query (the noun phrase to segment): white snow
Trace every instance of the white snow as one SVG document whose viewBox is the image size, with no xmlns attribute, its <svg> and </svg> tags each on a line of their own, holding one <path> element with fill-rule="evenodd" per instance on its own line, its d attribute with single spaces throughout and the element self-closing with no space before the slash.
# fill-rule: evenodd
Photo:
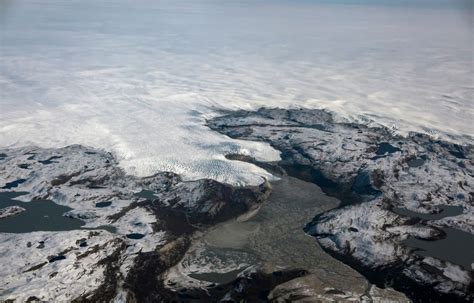
<svg viewBox="0 0 474 303">
<path fill-rule="evenodd" d="M 0 288 L 0 296 L 2 300 L 13 299 L 24 302 L 31 296 L 35 296 L 43 301 L 69 301 L 96 289 L 103 280 L 104 266 L 97 264 L 100 260 L 111 254 L 116 249 L 115 242 L 111 241 L 113 237 L 110 233 L 99 231 L 94 232 L 77 230 L 65 232 L 37 232 L 26 234 L 14 234 L 0 233 L 0 244 L 2 248 L 0 255 L 0 280 L 2 284 Z M 52 257 L 62 253 L 67 258 L 50 263 L 47 261 Z M 88 247 L 79 247 L 77 240 L 87 239 Z M 42 267 L 34 270 L 32 267 L 45 263 Z M 101 247 L 95 250 L 94 247 Z M 40 245 L 41 240 L 44 244 Z"/>
<path fill-rule="evenodd" d="M 0 233 L 0 282 L 0 300 L 14 299 L 22 302 L 33 296 L 45 301 L 70 301 L 81 296 L 88 296 L 104 282 L 104 268 L 111 265 L 111 260 L 100 262 L 113 253 L 118 253 L 116 261 L 120 267 L 121 277 L 117 276 L 118 292 L 116 300 L 120 300 L 120 296 L 123 280 L 134 263 L 136 257 L 139 252 L 150 252 L 166 242 L 166 231 L 154 231 L 152 227 L 157 220 L 153 213 L 146 209 L 144 204 L 133 207 L 133 203 L 145 200 L 134 196 L 134 192 L 139 192 L 146 183 L 153 183 L 153 188 L 159 189 L 165 182 L 172 183 L 172 176 L 168 177 L 164 174 L 144 179 L 139 179 L 125 175 L 116 165 L 115 160 L 108 153 L 75 145 L 60 149 L 41 149 L 34 147 L 4 150 L 6 156 L 0 163 L 0 184 L 23 178 L 28 180 L 11 189 L 0 188 L 0 192 L 13 190 L 28 193 L 17 198 L 26 202 L 42 197 L 73 208 L 67 215 L 83 219 L 88 228 L 106 225 L 116 227 L 116 233 L 111 233 L 100 229 L 53 232 L 37 232 L 14 234 Z M 134 233 L 143 234 L 142 239 L 130 239 L 125 235 Z M 108 207 L 96 207 L 97 202 L 112 202 Z M 49 263 L 54 256 L 63 256 L 66 258 Z M 10 209 L 0 209 L 0 219 L 3 213 Z M 96 188 L 87 185 L 96 184 Z"/>
<path fill-rule="evenodd" d="M 467 272 L 463 270 L 458 266 L 451 264 L 447 264 L 445 269 L 444 270 L 444 275 L 454 281 L 467 284 L 471 281 L 468 272 Z"/>
<path fill-rule="evenodd" d="M 137 240 L 131 239 L 127 239 L 128 245 L 129 245 L 126 251 L 127 254 L 131 254 L 141 252 L 149 252 L 155 250 L 160 245 L 165 244 L 165 232 L 163 231 L 154 232 L 151 225 L 156 222 L 156 217 L 144 208 L 138 207 L 129 211 L 112 225 L 117 228 L 117 233 L 122 234 L 129 234 L 136 233 L 146 235 L 141 239 Z"/>
<path fill-rule="evenodd" d="M 7 147 L 33 144 L 45 147 L 60 147 L 75 143 L 114 151 L 125 171 L 139 176 L 150 175 L 159 171 L 174 171 L 189 179 L 207 177 L 230 183 L 260 183 L 262 176 L 269 177 L 263 170 L 249 164 L 225 159 L 225 153 L 243 153 L 267 160 L 277 160 L 280 154 L 266 144 L 232 140 L 206 128 L 205 119 L 217 115 L 216 109 L 254 108 L 268 106 L 329 108 L 348 118 L 367 121 L 371 119 L 404 132 L 418 130 L 460 141 L 471 141 L 473 134 L 472 30 L 468 15 L 457 9 L 428 3 L 407 6 L 367 4 L 347 5 L 302 1 L 173 1 L 67 1 L 51 0 L 31 1 L 17 0 L 1 3 L 0 41 L 0 146 Z"/>
<path fill-rule="evenodd" d="M 14 216 L 23 212 L 27 210 L 26 209 L 22 207 L 14 205 L 15 206 L 9 206 L 4 208 L 0 208 L 0 219 L 9 217 Z"/>
</svg>

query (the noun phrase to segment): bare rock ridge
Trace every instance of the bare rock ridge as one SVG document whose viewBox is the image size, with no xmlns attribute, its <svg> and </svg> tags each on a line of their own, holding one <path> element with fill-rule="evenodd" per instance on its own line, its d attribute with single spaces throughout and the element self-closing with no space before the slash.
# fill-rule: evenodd
<svg viewBox="0 0 474 303">
<path fill-rule="evenodd" d="M 405 293 L 415 301 L 423 301 L 428 296 L 434 300 L 469 302 L 473 300 L 474 202 L 474 146 L 462 146 L 438 140 L 423 134 L 413 133 L 404 138 L 383 127 L 373 127 L 336 120 L 331 113 L 321 110 L 297 109 L 262 109 L 255 111 L 244 111 L 230 112 L 207 122 L 209 127 L 232 138 L 267 142 L 281 152 L 282 159 L 279 163 L 265 164 L 266 168 L 283 168 L 289 175 L 318 184 L 326 193 L 341 199 L 340 207 L 317 216 L 305 226 L 305 231 L 316 238 L 321 246 L 330 254 L 361 272 L 373 283 L 379 286 L 391 286 Z M 422 248 L 410 247 L 410 241 L 443 245 L 442 241 L 451 239 L 450 231 L 464 240 L 448 249 L 447 255 L 433 256 Z M 456 250 L 472 252 L 462 258 L 457 255 Z M 449 213 L 448 209 L 455 209 L 455 213 Z"/>
</svg>

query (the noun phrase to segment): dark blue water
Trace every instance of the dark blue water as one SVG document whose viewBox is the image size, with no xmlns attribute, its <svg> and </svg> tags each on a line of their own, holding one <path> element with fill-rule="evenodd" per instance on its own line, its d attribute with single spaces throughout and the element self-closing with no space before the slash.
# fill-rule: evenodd
<svg viewBox="0 0 474 303">
<path fill-rule="evenodd" d="M 399 148 L 395 147 L 388 143 L 384 142 L 378 145 L 378 148 L 375 153 L 380 156 L 381 155 L 385 155 L 387 152 L 388 154 L 393 153 L 398 151 L 402 151 Z"/>
<path fill-rule="evenodd" d="M 109 201 L 105 201 L 107 202 L 99 202 L 95 204 L 96 207 L 101 208 L 110 206 L 113 203 Z"/>
<path fill-rule="evenodd" d="M 410 160 L 407 162 L 408 166 L 414 168 L 419 167 L 423 165 L 427 159 L 427 156 L 425 155 L 423 155 L 418 158 L 417 158 Z"/>
<path fill-rule="evenodd" d="M 57 204 L 49 200 L 35 200 L 28 202 L 22 202 L 14 199 L 17 197 L 26 194 L 26 192 L 0 192 L 0 208 L 16 205 L 23 207 L 27 210 L 15 216 L 0 219 L 0 232 L 13 233 L 25 233 L 37 231 L 64 231 L 81 229 L 85 222 L 77 219 L 64 216 L 65 213 L 71 210 L 71 208 Z M 116 233 L 116 228 L 108 225 L 106 226 L 100 226 L 96 228 L 85 228 L 88 229 L 97 229 L 106 230 L 112 233 Z"/>
<path fill-rule="evenodd" d="M 40 160 L 37 162 L 43 163 L 41 164 L 48 165 L 54 163 L 59 163 L 56 161 L 52 161 L 55 159 L 59 159 L 63 157 L 61 156 L 53 156 L 48 159 L 44 160 Z"/>
<path fill-rule="evenodd" d="M 403 242 L 404 245 L 416 249 L 416 253 L 423 256 L 430 256 L 441 260 L 448 261 L 461 266 L 468 270 L 472 269 L 470 264 L 474 263 L 474 235 L 463 231 L 451 228 L 441 228 L 445 235 L 442 239 L 434 240 L 426 240 L 410 237 Z M 438 220 L 446 217 L 455 216 L 462 214 L 464 209 L 460 206 L 454 206 L 444 205 L 439 207 L 440 212 L 435 214 L 426 214 L 414 212 L 403 208 L 394 208 L 393 211 L 400 215 L 427 220 Z"/>
<path fill-rule="evenodd" d="M 20 179 L 10 182 L 6 183 L 5 186 L 2 187 L 2 189 L 8 189 L 15 188 L 19 185 L 25 182 L 27 180 L 25 179 Z"/>
<path fill-rule="evenodd" d="M 130 239 L 134 239 L 136 240 L 141 239 L 146 236 L 144 234 L 136 233 L 130 233 L 132 234 L 127 234 L 126 237 Z"/>
<path fill-rule="evenodd" d="M 147 190 L 143 190 L 135 194 L 135 196 L 146 199 L 152 201 L 156 199 L 157 199 L 153 191 Z"/>
<path fill-rule="evenodd" d="M 439 240 L 433 241 L 424 240 L 411 237 L 404 241 L 403 242 L 406 246 L 417 249 L 416 253 L 423 256 L 430 256 L 438 259 L 452 262 L 463 267 L 467 270 L 471 270 L 471 266 L 474 262 L 474 235 L 469 233 L 451 228 L 441 228 L 446 235 L 445 238 Z"/>
<path fill-rule="evenodd" d="M 0 219 L 0 232 L 17 233 L 24 233 L 36 231 L 65 231 L 78 229 L 85 224 L 83 221 L 76 219 L 63 216 L 63 214 L 71 210 L 71 208 L 57 204 L 49 200 L 36 200 L 29 202 L 23 202 L 15 200 L 16 197 L 26 194 L 25 192 L 2 192 L 0 195 L 0 208 L 16 205 L 21 206 L 27 210 L 15 216 L 2 219 Z"/>
<path fill-rule="evenodd" d="M 401 208 L 396 207 L 391 210 L 399 215 L 423 219 L 424 220 L 438 220 L 446 217 L 455 216 L 459 215 L 463 213 L 464 208 L 461 206 L 442 205 L 437 208 L 440 210 L 438 213 L 430 214 L 420 213 L 412 211 L 407 209 Z"/>
</svg>

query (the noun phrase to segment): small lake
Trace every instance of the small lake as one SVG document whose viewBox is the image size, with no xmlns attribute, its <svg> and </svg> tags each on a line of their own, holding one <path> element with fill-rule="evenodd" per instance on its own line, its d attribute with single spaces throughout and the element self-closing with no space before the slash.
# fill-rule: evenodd
<svg viewBox="0 0 474 303">
<path fill-rule="evenodd" d="M 16 197 L 26 194 L 25 192 L 0 192 L 0 208 L 16 205 L 21 206 L 27 210 L 15 216 L 0 219 L 0 232 L 15 233 L 24 233 L 36 231 L 63 231 L 79 229 L 85 224 L 83 221 L 76 219 L 63 216 L 63 214 L 71 210 L 71 208 L 57 204 L 49 200 L 36 200 L 29 202 L 23 202 L 15 200 Z"/>
<path fill-rule="evenodd" d="M 158 198 L 157 197 L 153 191 L 147 190 L 143 190 L 135 194 L 136 198 L 137 197 L 143 198 L 151 201 L 153 201 Z"/>
<path fill-rule="evenodd" d="M 14 199 L 28 193 L 24 192 L 0 192 L 0 208 L 17 205 L 27 210 L 23 212 L 7 218 L 0 219 L 0 232 L 11 233 L 25 233 L 37 231 L 65 231 L 83 229 L 85 222 L 75 218 L 65 217 L 63 214 L 71 210 L 71 208 L 57 204 L 50 200 L 36 200 L 28 202 L 22 202 Z M 116 229 L 112 226 L 101 226 L 89 229 L 100 229 L 115 233 Z"/>
<path fill-rule="evenodd" d="M 423 155 L 417 158 L 412 159 L 407 162 L 408 166 L 412 168 L 415 168 L 423 166 L 425 162 L 428 158 L 426 155 Z"/>
<path fill-rule="evenodd" d="M 442 260 L 448 261 L 463 266 L 466 270 L 470 270 L 474 269 L 471 267 L 474 262 L 474 235 L 463 231 L 450 228 L 441 228 L 446 233 L 446 237 L 442 239 L 434 241 L 423 240 L 412 237 L 409 238 L 403 242 L 406 246 L 417 249 L 416 253 L 423 256 L 430 256 Z"/>
<path fill-rule="evenodd" d="M 468 270 L 472 269 L 470 264 L 474 263 L 474 235 L 463 231 L 451 228 L 441 228 L 445 234 L 444 238 L 437 240 L 426 240 L 410 237 L 402 242 L 406 246 L 416 249 L 416 253 L 423 256 L 430 256 L 441 260 L 448 261 L 461 266 Z M 463 213 L 463 207 L 458 206 L 443 205 L 439 207 L 440 212 L 433 214 L 427 214 L 415 212 L 407 209 L 399 208 L 394 208 L 393 211 L 400 215 L 427 220 L 438 220 L 447 217 L 459 215 Z"/>
<path fill-rule="evenodd" d="M 390 144 L 386 142 L 383 142 L 379 144 L 375 154 L 379 156 L 394 153 L 400 151 L 401 151 L 401 149 Z"/>
<path fill-rule="evenodd" d="M 439 211 L 440 212 L 432 214 L 428 213 L 422 213 L 416 212 L 403 208 L 396 207 L 392 209 L 393 212 L 400 215 L 409 217 L 418 218 L 425 220 L 438 220 L 447 217 L 456 216 L 462 214 L 464 209 L 462 206 L 442 205 L 438 207 Z"/>
</svg>

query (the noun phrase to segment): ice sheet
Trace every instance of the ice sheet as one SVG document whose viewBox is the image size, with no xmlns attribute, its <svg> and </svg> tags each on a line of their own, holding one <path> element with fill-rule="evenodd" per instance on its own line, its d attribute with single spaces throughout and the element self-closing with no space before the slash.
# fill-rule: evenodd
<svg viewBox="0 0 474 303">
<path fill-rule="evenodd" d="M 78 143 L 113 151 L 127 172 L 142 176 L 165 170 L 182 174 L 186 179 L 209 178 L 231 183 L 259 183 L 266 174 L 263 170 L 223 158 L 225 153 L 245 153 L 263 160 L 278 160 L 279 154 L 266 144 L 236 141 L 210 131 L 205 125 L 205 119 L 217 114 L 220 109 L 257 108 L 263 106 L 328 108 L 346 118 L 365 122 L 374 121 L 388 126 L 399 132 L 420 131 L 460 142 L 473 142 L 473 56 L 472 9 L 453 5 L 463 1 L 415 1 L 416 5 L 401 2 L 397 5 L 355 1 L 215 1 L 211 0 L 187 1 L 101 1 L 17 0 L 0 2 L 0 146 L 5 147 L 33 144 L 43 147 L 58 147 Z"/>
</svg>

